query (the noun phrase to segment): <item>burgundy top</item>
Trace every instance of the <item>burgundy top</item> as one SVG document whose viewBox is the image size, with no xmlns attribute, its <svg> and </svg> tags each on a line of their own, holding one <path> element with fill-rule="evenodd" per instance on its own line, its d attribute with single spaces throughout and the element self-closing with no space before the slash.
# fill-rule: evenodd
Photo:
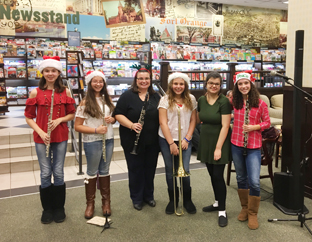
<svg viewBox="0 0 312 242">
<path fill-rule="evenodd" d="M 36 122 L 39 127 L 45 132 L 47 132 L 48 122 L 51 106 L 51 100 L 52 90 L 42 90 L 37 87 L 37 96 L 34 98 L 28 98 L 26 102 L 25 117 L 32 119 L 36 118 Z M 66 116 L 68 114 L 75 114 L 75 109 L 74 104 L 75 102 L 73 98 L 67 96 L 66 89 L 61 93 L 54 92 L 53 113 L 52 120 L 58 119 L 57 118 Z M 62 142 L 68 139 L 68 131 L 67 122 L 61 122 L 51 133 L 51 143 L 56 142 Z M 33 133 L 34 137 L 34 142 L 39 143 L 44 143 L 38 133 L 34 131 Z"/>
</svg>

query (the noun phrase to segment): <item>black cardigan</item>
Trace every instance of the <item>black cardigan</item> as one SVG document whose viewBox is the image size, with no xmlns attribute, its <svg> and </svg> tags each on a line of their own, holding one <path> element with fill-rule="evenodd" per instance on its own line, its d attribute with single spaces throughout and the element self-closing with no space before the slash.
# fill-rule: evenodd
<svg viewBox="0 0 312 242">
<path fill-rule="evenodd" d="M 144 118 L 144 123 L 143 128 L 141 132 L 138 144 L 138 153 L 143 150 L 146 146 L 151 145 L 159 146 L 158 137 L 159 122 L 158 109 L 157 109 L 160 97 L 157 93 L 152 94 L 154 95 L 150 95 L 148 102 L 147 107 Z M 142 101 L 137 93 L 135 93 L 130 89 L 123 93 L 120 97 L 117 103 L 116 107 L 114 111 L 114 115 L 123 115 L 127 118 L 134 123 L 137 123 L 139 119 L 144 101 Z M 124 126 L 120 125 L 119 130 L 120 137 L 121 141 L 121 145 L 126 152 L 131 152 L 133 148 L 136 137 L 136 132 Z"/>
</svg>

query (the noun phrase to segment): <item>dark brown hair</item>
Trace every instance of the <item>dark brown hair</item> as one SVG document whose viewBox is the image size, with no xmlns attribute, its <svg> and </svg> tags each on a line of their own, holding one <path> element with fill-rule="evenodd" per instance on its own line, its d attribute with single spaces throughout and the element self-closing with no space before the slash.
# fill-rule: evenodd
<svg viewBox="0 0 312 242">
<path fill-rule="evenodd" d="M 248 95 L 249 104 L 250 108 L 255 107 L 255 108 L 259 107 L 259 101 L 260 95 L 257 89 L 254 85 L 254 84 L 250 82 L 250 85 L 251 87 L 249 92 Z M 232 102 L 235 109 L 239 109 L 243 108 L 243 106 L 244 102 L 242 93 L 238 90 L 238 83 L 236 83 L 235 85 L 234 83 L 233 93 L 233 97 Z"/>
<path fill-rule="evenodd" d="M 222 93 L 221 92 L 222 78 L 220 74 L 216 71 L 213 71 L 209 73 L 206 78 L 204 85 L 204 89 L 207 90 L 207 84 L 210 78 L 217 79 L 221 80 L 220 81 L 220 89 L 218 94 Z"/>
<path fill-rule="evenodd" d="M 139 69 L 136 73 L 134 79 L 133 84 L 132 82 L 131 88 L 134 93 L 139 93 L 138 87 L 137 84 L 137 75 L 140 73 L 148 73 L 150 76 L 150 86 L 148 88 L 149 95 L 151 95 L 155 93 L 155 92 L 152 85 L 152 79 L 149 71 L 146 70 L 148 69 Z"/>
<path fill-rule="evenodd" d="M 92 117 L 97 118 L 99 118 L 103 117 L 101 108 L 99 106 L 96 100 L 95 94 L 94 90 L 91 85 L 92 80 L 88 82 L 87 91 L 85 98 L 84 96 L 85 105 L 85 109 L 84 112 Z M 104 93 L 105 104 L 109 107 L 111 112 L 113 112 L 115 107 L 114 106 L 112 102 L 111 97 L 108 95 L 106 82 L 103 79 L 104 83 L 103 87 L 100 92 L 101 97 Z"/>
<path fill-rule="evenodd" d="M 66 87 L 63 83 L 61 75 L 59 75 L 54 84 L 54 87 L 56 92 L 61 93 L 66 89 Z M 45 90 L 48 88 L 44 86 L 47 84 L 46 83 L 46 79 L 42 76 L 39 81 L 38 85 L 40 90 Z"/>
</svg>

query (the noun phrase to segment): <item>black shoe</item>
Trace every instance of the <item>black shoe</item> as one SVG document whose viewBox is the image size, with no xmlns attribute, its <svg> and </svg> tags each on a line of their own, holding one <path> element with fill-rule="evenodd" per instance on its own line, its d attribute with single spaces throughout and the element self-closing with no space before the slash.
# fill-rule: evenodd
<svg viewBox="0 0 312 242">
<path fill-rule="evenodd" d="M 145 201 L 145 204 L 146 202 L 149 206 L 154 207 L 156 206 L 156 201 L 154 200 L 148 200 L 150 201 Z"/>
<path fill-rule="evenodd" d="M 48 224 L 52 222 L 53 220 L 53 211 L 51 210 L 44 210 L 42 213 L 41 219 L 41 223 L 46 224 Z"/>
<path fill-rule="evenodd" d="M 213 205 L 208 205 L 210 206 L 203 207 L 202 210 L 203 212 L 207 212 L 218 211 L 218 207 L 214 207 Z"/>
<path fill-rule="evenodd" d="M 135 209 L 140 211 L 141 209 L 142 211 L 142 204 L 133 204 L 133 206 Z"/>
<path fill-rule="evenodd" d="M 53 218 L 56 223 L 60 223 L 64 221 L 66 217 L 65 210 L 64 208 L 59 208 L 61 209 L 55 209 L 53 212 Z"/>
<path fill-rule="evenodd" d="M 219 216 L 218 223 L 220 227 L 224 227 L 227 226 L 228 222 L 228 221 L 227 217 L 223 216 Z"/>
</svg>

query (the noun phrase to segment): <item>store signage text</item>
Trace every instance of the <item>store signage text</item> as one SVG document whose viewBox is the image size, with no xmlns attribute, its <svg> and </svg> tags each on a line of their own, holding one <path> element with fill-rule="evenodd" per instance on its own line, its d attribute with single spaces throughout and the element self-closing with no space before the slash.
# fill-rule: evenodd
<svg viewBox="0 0 312 242">
<path fill-rule="evenodd" d="M 224 16 L 229 15 L 238 15 L 243 17 L 246 16 L 250 16 L 250 11 L 253 9 L 248 9 L 234 10 L 230 10 L 228 6 L 227 7 L 226 5 L 225 10 L 223 13 Z"/>
<path fill-rule="evenodd" d="M 204 21 L 187 20 L 186 18 L 176 19 L 163 18 L 160 20 L 160 24 L 177 24 L 193 26 L 199 26 L 203 27 L 204 26 L 208 26 L 208 22 Z"/>
<path fill-rule="evenodd" d="M 58 23 L 79 24 L 80 18 L 78 10 L 77 12 L 76 10 L 76 14 L 66 14 L 56 13 L 52 10 L 49 12 L 30 11 L 24 10 L 20 10 L 16 9 L 12 10 L 10 9 L 10 5 L 6 5 L 6 10 L 4 5 L 0 5 L 0 20 L 4 20 L 4 15 L 7 20 L 12 20 L 16 21 L 20 20 L 29 21 L 34 20 L 32 21 L 38 22 L 42 21 L 45 22 Z"/>
</svg>

